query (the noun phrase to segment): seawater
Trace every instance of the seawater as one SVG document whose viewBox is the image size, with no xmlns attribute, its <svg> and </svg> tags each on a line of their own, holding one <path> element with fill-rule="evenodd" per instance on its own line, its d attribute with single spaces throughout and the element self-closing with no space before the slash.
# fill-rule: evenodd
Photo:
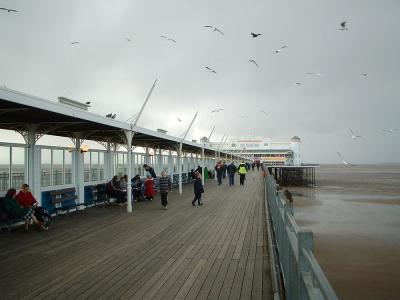
<svg viewBox="0 0 400 300">
<path fill-rule="evenodd" d="M 321 165 L 316 172 L 318 188 L 309 188 L 287 187 L 294 195 L 295 218 L 301 229 L 312 230 L 314 234 L 314 253 L 316 257 L 340 299 L 400 299 L 400 165 L 366 165 L 351 167 L 339 165 Z"/>
</svg>

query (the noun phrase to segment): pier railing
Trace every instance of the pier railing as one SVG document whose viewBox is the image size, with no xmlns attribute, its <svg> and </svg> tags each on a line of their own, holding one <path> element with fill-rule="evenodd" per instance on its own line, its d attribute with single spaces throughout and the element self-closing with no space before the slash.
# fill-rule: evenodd
<svg viewBox="0 0 400 300">
<path fill-rule="evenodd" d="M 276 250 L 277 267 L 280 267 L 281 274 L 275 277 L 283 279 L 284 293 L 286 300 L 320 299 L 335 300 L 338 299 L 335 293 L 318 263 L 312 252 L 313 244 L 313 231 L 300 230 L 294 219 L 293 212 L 293 204 L 285 202 L 282 192 L 277 191 L 277 184 L 272 176 L 266 176 L 266 207 L 269 212 L 268 222 L 273 231 L 273 250 Z"/>
</svg>

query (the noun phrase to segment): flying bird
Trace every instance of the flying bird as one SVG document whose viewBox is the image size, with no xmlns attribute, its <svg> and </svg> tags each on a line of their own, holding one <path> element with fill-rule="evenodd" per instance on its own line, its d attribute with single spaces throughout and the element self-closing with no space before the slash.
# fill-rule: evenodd
<svg viewBox="0 0 400 300">
<path fill-rule="evenodd" d="M 211 113 L 223 111 L 224 109 L 223 108 L 219 108 L 219 109 L 212 110 Z"/>
<path fill-rule="evenodd" d="M 362 73 L 361 75 L 365 77 L 365 76 L 369 75 L 366 73 Z"/>
<path fill-rule="evenodd" d="M 79 44 L 79 42 L 77 41 L 72 42 L 70 43 L 71 45 L 75 44 Z"/>
<path fill-rule="evenodd" d="M 354 141 L 355 140 L 358 138 L 365 139 L 360 135 L 356 135 L 356 134 L 350 127 L 349 129 L 351 133 L 351 137 Z"/>
<path fill-rule="evenodd" d="M 254 64 L 255 66 L 259 67 L 257 63 L 254 59 L 250 59 L 249 62 Z"/>
<path fill-rule="evenodd" d="M 170 41 L 176 43 L 176 40 L 172 38 L 168 37 L 164 35 L 162 35 L 159 37 L 166 39 L 168 41 Z"/>
<path fill-rule="evenodd" d="M 180 123 L 182 120 L 178 117 L 177 118 L 177 119 Z"/>
<path fill-rule="evenodd" d="M 0 10 L 3 10 L 9 12 L 7 13 L 14 12 L 19 12 L 17 10 L 6 8 L 0 7 Z"/>
<path fill-rule="evenodd" d="M 217 32 L 223 35 L 224 35 L 224 33 L 216 27 L 210 25 L 206 25 L 202 27 L 213 29 L 213 32 Z"/>
<path fill-rule="evenodd" d="M 213 69 L 207 66 L 205 68 L 211 72 L 217 74 L 217 72 Z"/>
<path fill-rule="evenodd" d="M 127 41 L 130 42 L 131 42 L 131 39 L 130 38 L 126 38 Z"/>
<path fill-rule="evenodd" d="M 287 47 L 287 45 L 283 45 L 285 46 L 282 46 L 278 49 L 277 49 L 273 52 L 278 53 L 282 51 L 282 49 L 283 49 Z"/>
<path fill-rule="evenodd" d="M 398 131 L 398 128 L 393 128 L 389 129 L 382 129 L 382 131 L 387 132 L 393 133 L 394 131 Z"/>
<path fill-rule="evenodd" d="M 354 164 L 350 163 L 343 158 L 340 152 L 337 152 L 338 157 L 341 159 L 343 164 L 349 166 L 355 166 Z"/>
<path fill-rule="evenodd" d="M 348 30 L 347 26 L 346 28 L 347 21 L 344 21 L 340 23 L 341 28 L 338 29 L 340 30 Z"/>
<path fill-rule="evenodd" d="M 255 33 L 251 32 L 252 39 L 253 38 L 255 38 L 263 34 L 259 33 Z"/>
<path fill-rule="evenodd" d="M 322 73 L 316 72 L 308 72 L 307 75 L 311 75 L 320 76 L 322 75 Z"/>
<path fill-rule="evenodd" d="M 302 83 L 300 82 L 295 82 L 295 85 L 302 85 Z"/>
<path fill-rule="evenodd" d="M 271 111 L 265 112 L 267 111 L 262 110 L 260 111 L 266 115 L 270 113 L 271 113 Z"/>
</svg>

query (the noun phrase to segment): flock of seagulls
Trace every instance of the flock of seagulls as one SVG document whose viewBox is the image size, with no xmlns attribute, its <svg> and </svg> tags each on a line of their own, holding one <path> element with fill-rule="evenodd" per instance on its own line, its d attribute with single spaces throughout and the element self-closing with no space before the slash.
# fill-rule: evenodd
<svg viewBox="0 0 400 300">
<path fill-rule="evenodd" d="M 210 25 L 206 25 L 202 27 L 213 29 L 212 30 L 214 31 L 212 32 L 217 32 L 221 34 L 222 35 L 224 35 L 224 33 L 216 27 Z"/>
</svg>

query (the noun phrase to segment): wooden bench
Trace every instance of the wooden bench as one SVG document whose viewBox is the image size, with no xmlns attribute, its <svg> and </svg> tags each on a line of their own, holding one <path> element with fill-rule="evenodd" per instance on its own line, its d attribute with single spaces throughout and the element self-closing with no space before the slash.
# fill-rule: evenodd
<svg viewBox="0 0 400 300">
<path fill-rule="evenodd" d="M 0 229 L 4 227 L 5 227 L 7 231 L 7 235 L 9 235 L 13 226 L 22 223 L 20 222 L 24 223 L 26 221 L 22 218 L 16 218 L 10 217 L 6 209 L 4 202 L 4 197 L 0 197 Z"/>
<path fill-rule="evenodd" d="M 91 186 L 91 188 L 93 203 L 97 208 L 98 206 L 98 204 L 102 204 L 104 208 L 105 207 L 111 205 L 111 203 L 109 197 L 107 196 L 106 189 L 106 184 L 99 184 L 95 186 Z"/>
<path fill-rule="evenodd" d="M 59 215 L 59 211 L 67 211 L 67 215 L 68 213 L 69 215 L 70 209 L 74 209 L 79 212 L 78 206 L 84 206 L 86 210 L 87 205 L 83 203 L 77 203 L 76 201 L 77 199 L 76 192 L 75 188 L 67 188 L 65 189 L 50 191 L 51 201 L 56 211 L 57 216 Z"/>
</svg>

